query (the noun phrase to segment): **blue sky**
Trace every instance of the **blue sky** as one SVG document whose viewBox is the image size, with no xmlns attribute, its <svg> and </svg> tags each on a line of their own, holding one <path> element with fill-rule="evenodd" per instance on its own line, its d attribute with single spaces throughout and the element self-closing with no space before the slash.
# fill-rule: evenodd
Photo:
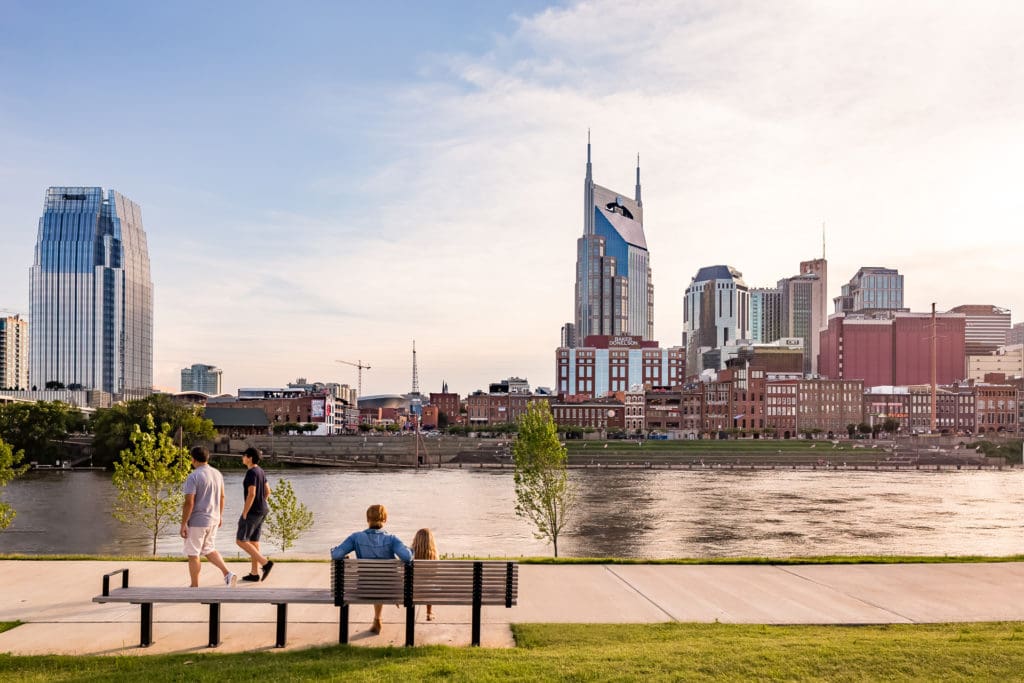
<svg viewBox="0 0 1024 683">
<path fill-rule="evenodd" d="M 48 185 L 85 184 L 117 189 L 142 205 L 156 292 L 155 382 L 175 389 L 180 367 L 199 361 L 224 367 L 226 387 L 281 384 L 298 376 L 355 383 L 355 372 L 334 359 L 369 361 L 364 393 L 404 392 L 410 386 L 411 342 L 416 338 L 422 389 L 436 391 L 443 379 L 463 394 L 512 373 L 551 386 L 559 326 L 570 318 L 586 134 L 592 127 L 596 182 L 632 193 L 633 158 L 641 153 L 647 232 L 653 262 L 656 335 L 665 346 L 680 343 L 682 292 L 699 267 L 721 262 L 737 267 L 751 286 L 769 286 L 820 253 L 821 223 L 828 229 L 831 296 L 862 264 L 895 267 L 905 274 L 908 302 L 916 310 L 984 302 L 1024 311 L 1021 173 L 1024 169 L 1024 51 L 1019 42 L 1024 12 L 1017 3 L 898 3 L 883 7 L 834 2 L 592 2 L 296 3 L 82 3 L 0 2 L 0 308 L 27 311 L 28 274 L 43 195 Z"/>
</svg>

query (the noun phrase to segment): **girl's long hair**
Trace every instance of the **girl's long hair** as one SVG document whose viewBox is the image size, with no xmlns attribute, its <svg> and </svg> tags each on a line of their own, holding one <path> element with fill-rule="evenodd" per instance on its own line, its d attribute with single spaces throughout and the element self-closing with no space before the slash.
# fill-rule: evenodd
<svg viewBox="0 0 1024 683">
<path fill-rule="evenodd" d="M 412 543 L 412 549 L 415 559 L 419 559 L 436 560 L 438 556 L 436 548 L 434 536 L 429 528 L 424 528 L 417 531 Z"/>
</svg>

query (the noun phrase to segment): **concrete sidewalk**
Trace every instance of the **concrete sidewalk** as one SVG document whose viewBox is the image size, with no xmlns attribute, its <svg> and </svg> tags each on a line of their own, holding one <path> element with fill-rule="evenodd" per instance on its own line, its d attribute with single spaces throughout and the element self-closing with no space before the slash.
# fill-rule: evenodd
<svg viewBox="0 0 1024 683">
<path fill-rule="evenodd" d="M 963 564 L 771 566 L 690 565 L 520 565 L 519 605 L 513 608 L 484 607 L 482 640 L 485 647 L 513 647 L 510 622 L 604 623 L 708 622 L 782 624 L 853 624 L 1024 621 L 1024 563 Z M 154 605 L 154 646 L 138 648 L 140 608 L 136 605 L 92 603 L 91 598 L 100 593 L 102 574 L 129 566 L 132 585 L 187 585 L 185 562 L 0 561 L 0 621 L 22 620 L 25 624 L 0 635 L 0 651 L 15 654 L 139 654 L 206 651 L 208 608 L 203 605 Z M 222 610 L 222 644 L 216 651 L 274 650 L 275 608 L 271 605 L 223 605 Z M 328 605 L 290 605 L 287 649 L 334 644 L 338 636 L 338 609 Z M 416 628 L 416 644 L 469 645 L 471 616 L 469 607 L 435 607 L 438 621 L 424 622 L 421 607 Z M 383 632 L 377 636 L 368 630 L 372 607 L 351 607 L 351 642 L 355 645 L 403 645 L 405 616 L 396 606 L 385 606 Z M 329 563 L 296 562 L 277 564 L 269 582 L 279 587 L 329 586 Z M 221 579 L 218 571 L 204 563 L 202 584 L 214 585 Z M 247 567 L 235 562 L 232 569 L 241 574 Z"/>
</svg>

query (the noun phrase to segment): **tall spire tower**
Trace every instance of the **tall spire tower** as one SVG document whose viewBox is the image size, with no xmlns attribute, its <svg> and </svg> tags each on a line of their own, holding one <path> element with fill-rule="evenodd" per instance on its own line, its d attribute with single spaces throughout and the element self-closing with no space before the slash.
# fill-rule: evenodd
<svg viewBox="0 0 1024 683">
<path fill-rule="evenodd" d="M 583 346 L 588 336 L 634 336 L 646 340 L 653 340 L 653 289 L 649 256 L 644 231 L 638 154 L 634 199 L 623 193 L 595 184 L 592 171 L 592 154 L 590 133 L 588 129 L 586 170 L 584 184 L 584 216 L 583 235 L 577 240 L 577 251 L 574 322 L 565 326 L 563 332 L 571 328 L 571 334 L 563 334 L 563 339 L 572 339 L 573 346 Z"/>
</svg>

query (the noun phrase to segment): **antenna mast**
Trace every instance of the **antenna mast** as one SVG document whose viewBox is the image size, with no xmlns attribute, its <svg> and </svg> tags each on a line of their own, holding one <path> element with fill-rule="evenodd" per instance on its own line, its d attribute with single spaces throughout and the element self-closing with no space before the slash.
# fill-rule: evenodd
<svg viewBox="0 0 1024 683">
<path fill-rule="evenodd" d="M 415 340 L 413 340 L 412 345 L 412 389 L 411 393 L 414 395 L 419 395 L 419 386 L 417 362 L 415 344 Z"/>
</svg>

